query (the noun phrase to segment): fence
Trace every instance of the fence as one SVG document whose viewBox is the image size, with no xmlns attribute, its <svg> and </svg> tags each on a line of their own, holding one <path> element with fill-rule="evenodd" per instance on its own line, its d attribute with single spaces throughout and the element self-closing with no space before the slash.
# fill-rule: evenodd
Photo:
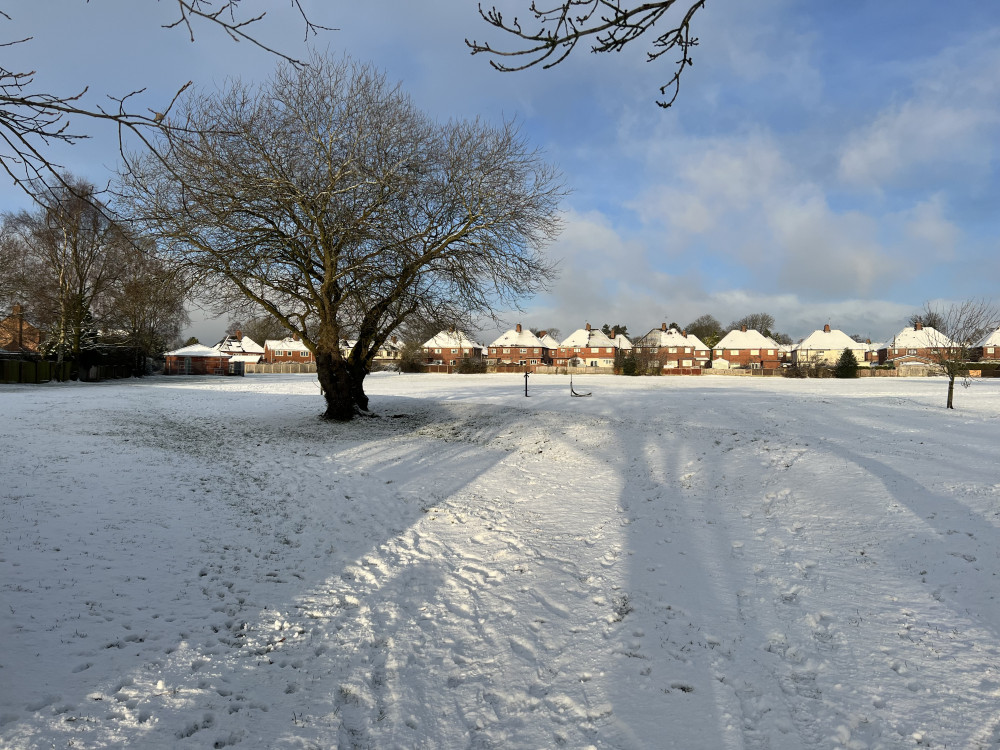
<svg viewBox="0 0 1000 750">
<path fill-rule="evenodd" d="M 0 383 L 38 384 L 53 381 L 66 381 L 70 379 L 73 363 L 68 361 L 59 363 L 42 360 L 20 360 L 2 359 L 0 363 Z"/>
<path fill-rule="evenodd" d="M 316 363 L 245 363 L 244 371 L 248 374 L 253 373 L 271 374 L 282 373 L 317 373 Z"/>
</svg>

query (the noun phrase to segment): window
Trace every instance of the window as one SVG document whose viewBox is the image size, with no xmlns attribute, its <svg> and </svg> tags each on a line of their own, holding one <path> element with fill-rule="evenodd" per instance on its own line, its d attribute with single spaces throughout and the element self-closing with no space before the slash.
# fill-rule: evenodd
<svg viewBox="0 0 1000 750">
<path fill-rule="evenodd" d="M 991 354 L 995 353 L 995 348 L 993 347 L 987 347 L 986 350 L 987 353 Z"/>
<path fill-rule="evenodd" d="M 503 351 L 504 354 L 508 354 L 510 353 L 510 349 L 508 348 L 504 348 Z"/>
<path fill-rule="evenodd" d="M 537 360 L 536 359 L 532 359 L 531 361 L 530 359 L 530 364 L 535 365 L 537 364 Z"/>
<path fill-rule="evenodd" d="M 910 355 L 915 355 L 917 354 L 917 350 L 915 349 L 907 349 L 907 354 Z"/>
<path fill-rule="evenodd" d="M 760 352 L 759 350 L 755 349 L 751 349 L 750 351 L 750 355 L 753 356 L 759 356 Z"/>
<path fill-rule="evenodd" d="M 434 351 L 435 354 L 439 354 L 441 353 L 441 349 L 439 348 L 435 348 Z"/>
<path fill-rule="evenodd" d="M 452 348 L 451 350 L 451 354 L 456 354 L 458 353 L 458 349 L 456 348 Z"/>
<path fill-rule="evenodd" d="M 669 347 L 668 349 L 668 353 L 677 353 L 677 347 Z"/>
<path fill-rule="evenodd" d="M 578 353 L 582 350 L 578 347 L 577 347 L 573 349 L 575 353 Z"/>
<path fill-rule="evenodd" d="M 775 353 L 775 351 L 771 349 L 767 350 L 767 352 L 768 355 L 774 355 Z"/>
<path fill-rule="evenodd" d="M 525 348 L 521 348 L 520 351 L 521 354 L 525 354 L 527 353 L 527 349 Z"/>
<path fill-rule="evenodd" d="M 730 355 L 734 356 L 738 356 L 739 354 L 739 350 L 730 350 Z"/>
<path fill-rule="evenodd" d="M 681 362 L 682 366 L 687 367 L 691 367 L 693 363 L 691 359 L 686 359 Z"/>
<path fill-rule="evenodd" d="M 536 355 L 538 355 L 540 352 L 539 348 L 533 348 L 532 353 Z"/>
</svg>

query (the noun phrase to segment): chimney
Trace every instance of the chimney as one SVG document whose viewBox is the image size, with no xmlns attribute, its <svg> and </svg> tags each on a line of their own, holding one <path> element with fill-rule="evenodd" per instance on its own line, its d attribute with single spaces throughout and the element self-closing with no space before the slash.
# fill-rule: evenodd
<svg viewBox="0 0 1000 750">
<path fill-rule="evenodd" d="M 585 330 L 589 331 L 591 330 L 591 326 L 588 321 L 588 323 L 585 324 Z"/>
<path fill-rule="evenodd" d="M 746 325 L 742 325 L 744 326 L 741 326 L 741 332 L 747 332 L 747 329 Z"/>
<path fill-rule="evenodd" d="M 547 335 L 547 331 L 545 330 L 543 330 L 538 333 L 538 338 L 543 338 Z"/>
<path fill-rule="evenodd" d="M 661 324 L 661 331 L 666 332 L 667 330 L 667 325 L 665 322 Z"/>
<path fill-rule="evenodd" d="M 685 338 L 687 338 L 687 333 L 686 329 L 682 331 L 682 336 Z"/>
<path fill-rule="evenodd" d="M 825 324 L 823 331 L 827 333 L 831 332 L 831 328 L 829 324 Z"/>
<path fill-rule="evenodd" d="M 865 343 L 870 346 L 872 342 L 871 342 L 870 338 L 867 338 Z"/>
<path fill-rule="evenodd" d="M 235 337 L 237 341 L 241 341 L 243 337 L 243 335 L 242 331 L 238 329 L 238 330 L 235 331 Z"/>
<path fill-rule="evenodd" d="M 293 331 L 292 338 L 294 341 L 298 341 L 299 339 L 299 337 L 298 333 L 294 332 Z"/>
<path fill-rule="evenodd" d="M 522 326 L 519 322 L 518 324 L 516 324 L 515 330 L 517 333 L 521 333 L 522 331 Z"/>
<path fill-rule="evenodd" d="M 396 344 L 398 343 L 398 339 L 396 335 L 391 336 L 391 338 L 392 344 Z"/>
<path fill-rule="evenodd" d="M 919 331 L 923 329 L 923 327 L 922 322 L 918 321 L 917 320 L 913 328 L 917 331 Z"/>
</svg>

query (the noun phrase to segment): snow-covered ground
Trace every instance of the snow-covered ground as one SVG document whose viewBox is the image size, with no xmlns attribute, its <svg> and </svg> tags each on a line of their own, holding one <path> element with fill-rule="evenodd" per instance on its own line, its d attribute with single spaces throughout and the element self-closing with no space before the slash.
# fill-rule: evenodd
<svg viewBox="0 0 1000 750">
<path fill-rule="evenodd" d="M 572 399 L 565 377 L 533 376 L 525 399 L 523 376 L 372 376 L 367 383 L 377 417 L 343 425 L 322 422 L 317 384 L 310 376 L 257 375 L 244 378 L 158 378 L 96 385 L 0 386 L 0 747 L 422 748 L 1000 748 L 1000 380 L 957 392 L 957 411 L 944 410 L 945 383 L 939 379 L 786 380 L 782 379 L 577 377 L 574 386 L 594 396 Z"/>
</svg>

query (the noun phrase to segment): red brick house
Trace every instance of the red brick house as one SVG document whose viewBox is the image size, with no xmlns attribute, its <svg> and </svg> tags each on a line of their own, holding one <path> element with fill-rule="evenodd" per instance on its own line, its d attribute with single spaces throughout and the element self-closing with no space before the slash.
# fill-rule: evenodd
<svg viewBox="0 0 1000 750">
<path fill-rule="evenodd" d="M 214 348 L 198 344 L 165 353 L 164 375 L 225 375 L 229 373 L 229 367 L 230 355 Z"/>
<path fill-rule="evenodd" d="M 228 336 L 213 347 L 217 350 L 230 355 L 231 361 L 240 361 L 246 363 L 259 363 L 264 353 L 264 348 L 249 337 L 243 335 L 241 330 L 237 330 L 234 335 Z"/>
<path fill-rule="evenodd" d="M 267 363 L 315 363 L 315 355 L 306 347 L 296 333 L 292 336 L 281 340 L 266 340 L 264 346 L 263 361 Z"/>
<path fill-rule="evenodd" d="M 740 331 L 732 330 L 712 348 L 712 361 L 725 360 L 730 368 L 759 369 L 776 369 L 780 368 L 781 354 L 780 347 L 776 342 L 753 329 L 748 330 L 744 325 Z"/>
<path fill-rule="evenodd" d="M 978 358 L 981 361 L 996 361 L 1000 360 L 1000 327 L 982 340 L 973 351 L 973 356 Z"/>
<path fill-rule="evenodd" d="M 26 320 L 23 313 L 23 307 L 16 303 L 12 308 L 11 315 L 0 321 L 0 350 L 15 352 L 39 352 L 42 339 L 42 331 Z"/>
<path fill-rule="evenodd" d="M 895 336 L 892 341 L 885 344 L 878 351 L 878 361 L 879 365 L 892 364 L 898 368 L 910 365 L 936 365 L 943 353 L 946 356 L 959 352 L 960 347 L 946 336 L 932 327 L 925 327 L 918 320 L 913 327 L 906 327 Z"/>
<path fill-rule="evenodd" d="M 440 332 L 422 345 L 423 358 L 424 364 L 435 365 L 456 366 L 462 359 L 475 358 L 482 358 L 484 347 L 467 336 L 464 332 L 453 330 Z"/>
<path fill-rule="evenodd" d="M 584 328 L 577 330 L 561 342 L 553 360 L 555 365 L 562 366 L 613 367 L 615 363 L 615 356 L 617 348 L 615 342 L 600 330 L 592 329 L 588 322 Z"/>
<path fill-rule="evenodd" d="M 491 364 L 500 366 L 505 365 L 547 365 L 552 363 L 552 349 L 530 331 L 523 330 L 522 325 L 518 323 L 514 329 L 508 330 L 489 345 L 487 349 L 487 358 Z"/>
<path fill-rule="evenodd" d="M 636 341 L 634 346 L 637 354 L 650 354 L 660 361 L 663 369 L 692 368 L 703 368 L 711 358 L 711 349 L 696 336 L 669 326 L 664 322 L 659 329 L 654 329 Z"/>
</svg>

